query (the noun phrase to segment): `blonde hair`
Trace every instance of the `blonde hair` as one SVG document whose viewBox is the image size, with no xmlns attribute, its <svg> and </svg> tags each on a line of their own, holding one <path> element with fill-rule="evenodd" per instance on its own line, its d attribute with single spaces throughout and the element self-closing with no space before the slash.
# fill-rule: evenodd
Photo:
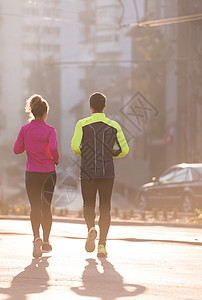
<svg viewBox="0 0 202 300">
<path fill-rule="evenodd" d="M 30 117 L 29 120 L 30 121 L 34 118 L 42 118 L 45 113 L 48 113 L 49 109 L 49 107 L 48 102 L 39 95 L 35 94 L 26 100 L 25 112 L 28 112 Z"/>
</svg>

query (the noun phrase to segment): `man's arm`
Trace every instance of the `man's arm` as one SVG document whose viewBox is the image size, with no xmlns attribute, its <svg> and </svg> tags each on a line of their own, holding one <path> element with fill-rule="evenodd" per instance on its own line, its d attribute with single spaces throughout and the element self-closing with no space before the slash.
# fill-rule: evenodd
<svg viewBox="0 0 202 300">
<path fill-rule="evenodd" d="M 71 142 L 71 147 L 73 151 L 74 154 L 78 156 L 81 156 L 81 152 L 80 147 L 82 139 L 83 133 L 82 126 L 80 121 L 78 121 L 75 127 L 74 135 Z"/>
<path fill-rule="evenodd" d="M 116 127 L 117 131 L 117 144 L 119 148 L 119 150 L 115 150 L 115 153 L 116 151 L 118 155 L 114 155 L 114 157 L 118 157 L 117 158 L 126 156 L 127 155 L 129 151 L 129 147 L 122 130 L 119 124 L 117 123 Z"/>
</svg>

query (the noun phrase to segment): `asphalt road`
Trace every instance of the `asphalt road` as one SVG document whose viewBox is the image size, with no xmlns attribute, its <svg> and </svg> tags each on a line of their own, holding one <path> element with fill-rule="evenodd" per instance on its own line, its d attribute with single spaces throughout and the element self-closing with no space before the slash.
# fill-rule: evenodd
<svg viewBox="0 0 202 300">
<path fill-rule="evenodd" d="M 96 252 L 89 254 L 84 251 L 86 231 L 84 224 L 53 223 L 51 242 L 54 248 L 51 254 L 45 255 L 40 259 L 32 259 L 32 244 L 31 227 L 29 221 L 0 220 L 0 300 L 24 300 L 81 299 L 85 300 L 146 299 L 175 299 L 198 300 L 202 299 L 202 247 L 200 242 L 202 229 L 190 228 L 172 228 L 161 226 L 157 227 L 137 226 L 111 226 L 107 248 L 109 255 L 107 259 L 97 260 Z"/>
</svg>

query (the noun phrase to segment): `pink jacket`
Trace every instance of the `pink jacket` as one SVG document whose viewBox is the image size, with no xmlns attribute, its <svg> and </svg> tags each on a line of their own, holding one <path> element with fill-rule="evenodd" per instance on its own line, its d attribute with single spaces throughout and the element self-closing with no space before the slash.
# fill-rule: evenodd
<svg viewBox="0 0 202 300">
<path fill-rule="evenodd" d="M 44 120 L 32 120 L 31 122 L 21 127 L 21 129 L 19 133 L 13 149 L 15 154 L 19 154 L 24 152 L 26 149 L 27 156 L 26 171 L 35 172 L 50 172 L 55 170 L 55 164 L 58 164 L 59 160 L 59 156 L 57 138 L 56 132 L 55 128 L 50 126 L 46 124 Z"/>
</svg>

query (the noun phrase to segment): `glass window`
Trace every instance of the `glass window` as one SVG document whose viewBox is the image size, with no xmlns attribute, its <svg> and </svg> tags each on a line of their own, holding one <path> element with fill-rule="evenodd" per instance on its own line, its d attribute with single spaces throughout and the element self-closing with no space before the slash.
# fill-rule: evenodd
<svg viewBox="0 0 202 300">
<path fill-rule="evenodd" d="M 177 170 L 173 169 L 175 170 L 172 170 L 166 173 L 161 176 L 160 175 L 159 181 L 160 183 L 165 184 L 173 182 L 174 177 L 175 175 L 175 171 Z"/>
<path fill-rule="evenodd" d="M 202 179 L 202 167 L 193 167 L 195 168 L 191 168 L 192 174 L 193 174 L 193 178 L 194 180 L 198 180 Z"/>
<path fill-rule="evenodd" d="M 193 179 L 192 172 L 191 174 L 191 170 L 192 169 L 188 168 L 187 179 L 187 181 L 192 181 Z"/>
<path fill-rule="evenodd" d="M 187 168 L 184 168 L 176 170 L 176 172 L 175 176 L 173 180 L 173 182 L 177 183 L 178 182 L 183 182 L 187 181 L 187 170 L 188 172 Z"/>
</svg>

